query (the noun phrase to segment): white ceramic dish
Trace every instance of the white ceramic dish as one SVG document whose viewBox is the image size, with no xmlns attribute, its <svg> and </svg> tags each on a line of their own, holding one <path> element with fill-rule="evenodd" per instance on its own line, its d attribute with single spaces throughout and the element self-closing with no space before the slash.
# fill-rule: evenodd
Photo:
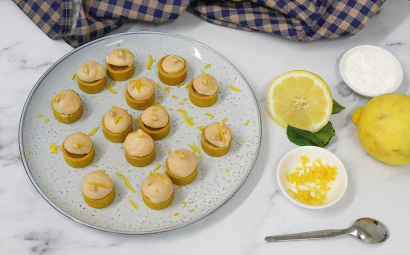
<svg viewBox="0 0 410 255">
<path fill-rule="evenodd" d="M 346 170 L 343 164 L 334 154 L 327 150 L 319 147 L 311 146 L 302 146 L 304 147 L 299 147 L 288 152 L 281 160 L 278 166 L 277 173 L 277 180 L 281 190 L 290 201 L 302 207 L 310 209 L 321 209 L 329 207 L 338 202 L 343 196 L 347 188 L 348 182 L 348 178 Z M 300 166 L 300 156 L 307 156 L 311 162 L 320 157 L 323 163 L 327 163 L 331 166 L 337 165 L 338 169 L 338 175 L 332 186 L 332 190 L 328 191 L 327 199 L 324 204 L 319 206 L 307 205 L 295 200 L 290 194 L 288 190 L 290 188 L 294 189 L 290 183 L 286 179 L 285 171 L 288 170 L 289 174 L 296 170 L 294 169 Z"/>
<path fill-rule="evenodd" d="M 402 67 L 400 63 L 397 58 L 388 51 L 382 48 L 376 46 L 370 45 L 362 45 L 353 48 L 347 51 L 342 57 L 339 66 L 340 73 L 345 83 L 355 92 L 360 95 L 367 97 L 374 97 L 386 93 L 391 93 L 397 90 L 401 84 L 403 79 L 403 72 Z M 367 93 L 353 86 L 349 81 L 345 74 L 346 62 L 349 56 L 359 51 L 365 53 L 369 53 L 375 56 L 388 60 L 393 63 L 396 73 L 397 77 L 396 82 L 389 89 L 382 93 L 378 94 Z"/>
<path fill-rule="evenodd" d="M 94 41 L 67 54 L 54 64 L 40 79 L 31 92 L 24 107 L 20 122 L 19 143 L 22 155 L 34 154 L 22 158 L 23 164 L 30 179 L 38 191 L 55 209 L 77 222 L 101 230 L 118 233 L 137 235 L 155 233 L 176 229 L 197 221 L 209 215 L 230 199 L 243 184 L 252 170 L 258 154 L 261 140 L 261 120 L 258 106 L 251 88 L 238 70 L 225 58 L 207 46 L 184 37 L 170 34 L 151 32 L 139 32 L 113 35 Z M 165 139 L 156 142 L 157 154 L 153 163 L 146 167 L 140 168 L 133 167 L 126 162 L 122 143 L 117 144 L 109 142 L 103 135 L 101 124 L 102 115 L 114 105 L 126 109 L 135 119 L 143 112 L 129 108 L 125 99 L 125 86 L 129 81 L 117 82 L 112 88 L 119 93 L 113 94 L 106 89 L 96 94 L 85 94 L 79 90 L 76 79 L 69 80 L 82 63 L 91 60 L 98 62 L 104 66 L 104 56 L 117 48 L 128 48 L 135 54 L 136 70 L 134 76 L 142 75 L 151 78 L 162 86 L 162 90 L 156 89 L 156 100 L 172 110 L 168 110 L 171 120 L 171 131 Z M 140 185 L 157 164 L 165 165 L 168 149 L 189 148 L 188 144 L 194 143 L 200 145 L 200 131 L 195 127 L 221 120 L 226 117 L 230 119 L 227 123 L 231 127 L 233 134 L 232 148 L 227 155 L 219 158 L 211 158 L 201 150 L 204 155 L 198 165 L 198 175 L 194 182 L 179 189 L 175 186 L 175 198 L 170 207 L 160 211 L 151 210 L 143 203 L 140 191 Z M 179 102 L 188 97 L 188 90 L 185 86 L 171 87 L 169 93 L 164 91 L 165 85 L 158 81 L 156 61 L 150 70 L 145 69 L 149 54 L 157 60 L 169 53 L 182 55 L 188 62 L 188 82 L 200 73 L 206 64 L 212 64 L 206 71 L 216 77 L 220 85 L 219 99 L 215 105 L 209 108 L 199 108 L 188 102 L 192 108 L 187 103 L 179 106 Z M 90 166 L 80 169 L 71 168 L 65 163 L 61 150 L 57 154 L 50 154 L 49 143 L 60 145 L 70 133 L 81 131 L 87 134 L 97 125 L 100 129 L 92 137 L 97 155 L 91 165 L 98 165 L 98 168 Z M 97 210 L 86 205 L 81 194 L 81 181 L 86 174 L 97 169 L 104 169 L 114 182 L 116 194 L 113 204 L 103 209 Z M 84 108 L 84 113 L 80 120 L 67 126 L 54 119 L 50 103 L 55 93 L 63 89 L 72 89 L 80 95 Z M 195 126 L 189 128 L 176 109 L 184 109 L 189 117 L 194 117 Z M 126 187 L 122 179 L 116 177 L 115 172 L 123 173 L 137 192 L 133 193 Z M 139 208 L 134 210 L 128 199 L 135 201 Z M 239 88 L 240 92 L 234 91 L 227 86 L 231 84 Z M 212 120 L 206 115 L 209 111 L 216 117 Z M 251 120 L 247 126 L 242 125 L 246 120 Z M 180 204 L 187 201 L 186 209 Z M 35 117 L 40 113 L 44 116 L 41 118 Z M 174 99 L 171 95 L 176 95 L 179 99 Z M 49 122 L 45 123 L 45 118 L 50 118 Z M 166 169 L 161 167 L 160 173 Z M 230 173 L 226 173 L 226 169 L 230 169 Z"/>
</svg>

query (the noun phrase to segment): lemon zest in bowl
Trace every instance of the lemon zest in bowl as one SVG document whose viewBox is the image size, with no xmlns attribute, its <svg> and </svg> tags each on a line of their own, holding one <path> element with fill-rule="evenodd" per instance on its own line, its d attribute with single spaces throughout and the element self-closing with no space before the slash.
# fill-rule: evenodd
<svg viewBox="0 0 410 255">
<path fill-rule="evenodd" d="M 207 69 L 211 67 L 211 64 L 208 64 L 203 68 Z"/>
<path fill-rule="evenodd" d="M 337 170 L 337 166 L 331 166 L 322 163 L 320 157 L 311 163 L 311 166 L 307 166 L 309 162 L 308 156 L 301 156 L 301 167 L 296 167 L 294 172 L 290 173 L 286 169 L 285 174 L 286 180 L 291 184 L 295 184 L 296 192 L 290 189 L 288 189 L 292 197 L 302 203 L 309 205 L 322 205 L 326 201 L 327 197 L 327 192 L 331 190 L 331 186 L 336 179 L 338 174 Z M 307 188 L 301 187 L 303 186 Z"/>
<path fill-rule="evenodd" d="M 102 183 L 92 182 L 87 182 L 87 184 L 96 186 L 104 188 L 109 189 L 109 186 L 106 185 Z"/>
<path fill-rule="evenodd" d="M 147 70 L 151 70 L 151 68 L 153 61 L 152 57 L 149 53 L 148 55 L 148 62 L 146 66 L 146 67 Z"/>
<path fill-rule="evenodd" d="M 180 203 L 184 206 L 183 207 L 184 209 L 187 205 L 187 203 L 185 202 Z"/>
<path fill-rule="evenodd" d="M 94 127 L 92 131 L 90 132 L 89 132 L 88 136 L 92 136 L 96 133 L 99 128 L 100 127 Z"/>
<path fill-rule="evenodd" d="M 200 70 L 201 72 L 207 81 L 207 82 L 210 87 L 212 91 L 213 87 L 213 86 L 211 81 L 207 74 L 201 69 Z"/>
<path fill-rule="evenodd" d="M 131 204 L 137 211 L 138 207 L 134 201 L 129 199 L 130 204 Z"/>
<path fill-rule="evenodd" d="M 151 80 L 156 87 L 161 90 L 162 88 L 160 85 L 153 80 L 151 78 Z"/>
<path fill-rule="evenodd" d="M 136 190 L 132 187 L 127 178 L 123 175 L 119 173 L 115 172 L 116 176 L 121 178 L 125 181 L 124 182 L 128 189 L 129 189 L 134 193 L 136 193 Z"/>
<path fill-rule="evenodd" d="M 112 87 L 115 83 L 115 81 L 113 81 L 107 85 L 107 87 L 108 91 L 109 91 L 113 94 L 117 94 L 118 92 L 113 89 L 112 88 Z"/>
<path fill-rule="evenodd" d="M 240 90 L 240 89 L 232 85 L 229 85 L 230 88 L 235 91 L 239 92 Z"/>
</svg>

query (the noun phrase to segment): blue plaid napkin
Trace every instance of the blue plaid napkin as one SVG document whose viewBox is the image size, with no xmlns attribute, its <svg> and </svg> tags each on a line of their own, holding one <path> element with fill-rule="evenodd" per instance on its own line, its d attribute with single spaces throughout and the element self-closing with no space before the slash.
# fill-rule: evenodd
<svg viewBox="0 0 410 255">
<path fill-rule="evenodd" d="M 122 25 L 124 19 L 130 19 L 148 21 L 161 23 L 178 18 L 180 14 L 186 10 L 191 12 L 207 22 L 238 29 L 252 31 L 261 31 L 276 34 L 292 40 L 309 41 L 325 38 L 336 38 L 342 36 L 354 35 L 361 30 L 386 0 L 248 0 L 244 1 L 238 0 L 227 1 L 193 0 L 84 0 L 80 2 L 80 0 L 13 0 L 37 25 L 43 32 L 53 39 L 63 39 L 72 46 L 76 47 L 93 40 L 101 37 Z"/>
</svg>

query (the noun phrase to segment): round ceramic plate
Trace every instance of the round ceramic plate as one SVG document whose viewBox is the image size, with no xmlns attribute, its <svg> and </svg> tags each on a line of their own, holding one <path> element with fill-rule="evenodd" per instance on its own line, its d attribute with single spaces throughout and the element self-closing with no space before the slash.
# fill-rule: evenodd
<svg viewBox="0 0 410 255">
<path fill-rule="evenodd" d="M 185 37 L 170 34 L 150 32 L 138 32 L 113 35 L 89 43 L 67 54 L 54 64 L 40 79 L 31 91 L 23 110 L 20 123 L 19 142 L 23 163 L 30 180 L 43 197 L 56 209 L 75 221 L 96 229 L 125 234 L 145 234 L 162 232 L 182 227 L 206 217 L 228 201 L 244 183 L 251 171 L 257 158 L 261 140 L 261 122 L 259 110 L 254 94 L 244 77 L 227 59 L 207 46 Z M 171 131 L 165 139 L 157 141 L 157 154 L 153 163 L 146 167 L 141 168 L 133 167 L 126 162 L 122 143 L 110 143 L 103 135 L 101 124 L 102 116 L 114 105 L 126 109 L 135 120 L 143 111 L 133 110 L 127 104 L 125 98 L 125 88 L 128 81 L 117 82 L 111 87 L 119 93 L 114 94 L 106 89 L 96 94 L 86 94 L 79 90 L 76 79 L 70 79 L 82 63 L 92 60 L 104 65 L 105 55 L 118 48 L 126 48 L 134 52 L 136 69 L 134 76 L 145 76 L 157 82 L 162 88 L 156 88 L 156 100 L 167 109 L 171 119 Z M 164 167 L 168 148 L 172 151 L 182 148 L 189 148 L 188 144 L 200 145 L 200 131 L 197 127 L 220 121 L 226 117 L 233 133 L 232 147 L 228 154 L 219 158 L 212 158 L 201 151 L 204 156 L 199 160 L 198 175 L 194 182 L 186 186 L 180 187 L 175 186 L 175 197 L 172 205 L 162 211 L 154 211 L 145 206 L 141 197 L 140 186 L 149 173 L 159 164 Z M 188 89 L 184 86 L 167 86 L 159 82 L 155 61 L 150 71 L 146 69 L 149 53 L 156 61 L 168 54 L 176 54 L 185 58 L 188 64 L 187 83 L 201 73 L 199 69 L 204 69 L 206 65 L 212 64 L 206 71 L 216 77 L 220 85 L 219 98 L 216 104 L 209 108 L 198 108 L 188 101 L 183 104 L 179 104 L 183 99 L 188 98 Z M 81 169 L 70 168 L 65 162 L 61 151 L 51 155 L 50 144 L 61 145 L 68 135 L 80 131 L 87 134 L 95 127 L 99 127 L 98 131 L 91 137 L 94 143 L 96 156 L 91 165 Z M 103 209 L 94 209 L 86 205 L 81 194 L 81 181 L 88 172 L 104 169 L 113 180 L 116 193 L 115 198 L 111 205 Z M 84 112 L 80 120 L 72 124 L 62 124 L 54 118 L 50 103 L 55 93 L 64 89 L 72 89 L 80 95 L 84 108 Z M 177 109 L 186 110 L 188 117 L 193 117 L 195 125 L 190 128 L 184 121 Z M 123 180 L 115 175 L 116 172 L 124 175 L 129 181 L 136 193 L 127 188 Z M 239 93 L 229 88 L 231 84 L 240 89 Z M 129 200 L 134 201 L 139 209 L 134 209 Z M 158 172 L 164 172 L 165 168 L 159 167 Z M 210 118 L 206 113 L 212 114 L 214 118 Z M 249 120 L 248 126 L 243 124 Z M 169 92 L 164 90 L 169 87 Z"/>
</svg>

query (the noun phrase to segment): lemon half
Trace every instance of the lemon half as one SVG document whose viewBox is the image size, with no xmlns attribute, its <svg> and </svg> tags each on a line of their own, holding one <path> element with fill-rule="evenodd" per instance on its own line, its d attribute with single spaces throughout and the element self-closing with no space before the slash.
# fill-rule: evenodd
<svg viewBox="0 0 410 255">
<path fill-rule="evenodd" d="M 298 70 L 283 73 L 273 81 L 269 87 L 267 93 L 267 102 L 269 111 L 272 117 L 277 124 L 285 128 L 289 125 L 297 128 L 314 132 L 318 131 L 328 123 L 333 109 L 333 102 L 331 93 L 329 87 L 323 79 L 317 75 L 308 71 Z"/>
</svg>

